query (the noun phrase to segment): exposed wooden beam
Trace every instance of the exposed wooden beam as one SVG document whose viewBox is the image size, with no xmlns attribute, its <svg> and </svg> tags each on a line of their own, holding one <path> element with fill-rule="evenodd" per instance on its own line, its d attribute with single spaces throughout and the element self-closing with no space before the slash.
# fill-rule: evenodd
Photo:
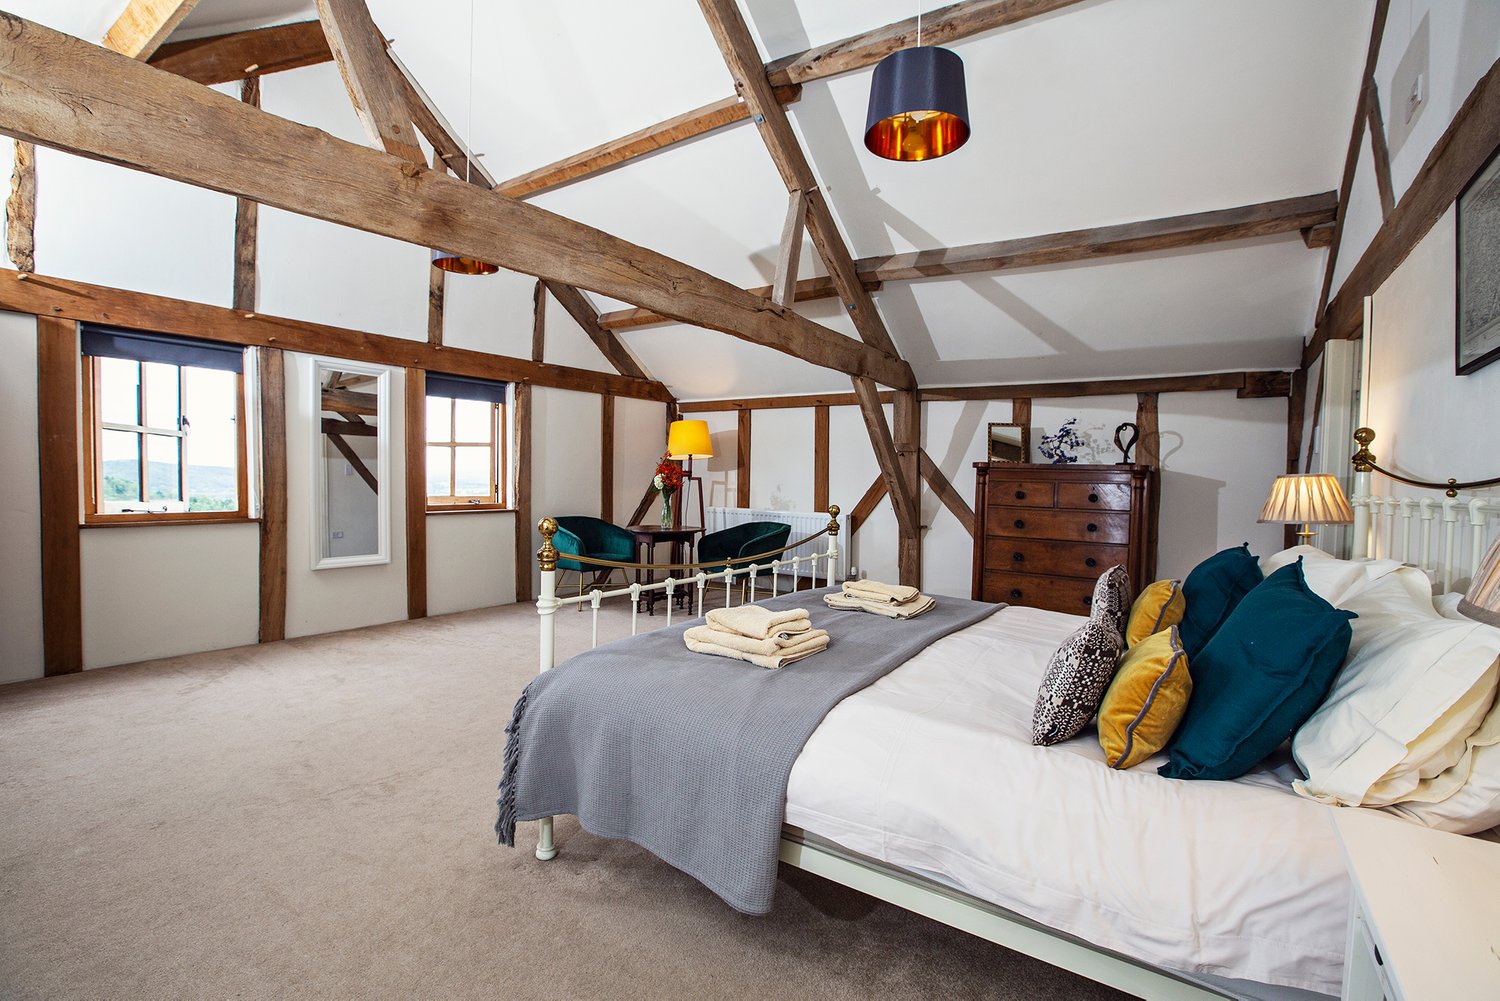
<svg viewBox="0 0 1500 1001">
<path fill-rule="evenodd" d="M 905 363 L 673 259 L 532 206 L 438 175 L 429 169 L 244 106 L 233 99 L 170 74 L 161 73 L 14 15 L 0 14 L 0 133 L 254 200 L 267 205 L 422 246 L 435 244 L 524 273 L 571 284 L 798 356 L 816 365 L 872 378 L 893 388 L 910 388 L 914 381 Z"/>
<path fill-rule="evenodd" d="M 736 448 L 736 505 L 744 509 L 750 507 L 752 414 L 749 410 L 739 411 L 737 427 Z"/>
<path fill-rule="evenodd" d="M 699 6 L 735 82 L 736 90 L 749 106 L 756 126 L 788 192 L 801 191 L 806 201 L 805 224 L 809 235 L 833 281 L 862 341 L 892 358 L 900 356 L 869 294 L 862 287 L 850 252 L 817 185 L 817 181 L 783 106 L 776 99 L 755 43 L 735 0 L 699 0 Z M 894 388 L 914 388 L 910 384 L 897 385 L 889 383 Z"/>
<path fill-rule="evenodd" d="M 102 44 L 107 48 L 133 59 L 148 60 L 196 5 L 199 0 L 128 0 L 125 8 L 105 34 Z"/>
<path fill-rule="evenodd" d="M 348 389 L 331 387 L 321 390 L 321 405 L 323 410 L 343 415 L 374 416 L 378 415 L 377 397 L 372 393 L 364 393 Z"/>
<path fill-rule="evenodd" d="M 34 144 L 17 141 L 15 145 L 13 170 L 10 192 L 6 204 L 7 232 L 7 253 L 13 265 L 22 272 L 35 272 L 35 231 L 37 180 Z"/>
<path fill-rule="evenodd" d="M 1012 397 L 1012 411 L 1011 422 L 1029 430 L 1032 420 L 1032 402 L 1031 397 Z M 1029 441 L 1029 432 L 1026 437 Z"/>
<path fill-rule="evenodd" d="M 975 515 L 973 509 L 952 484 L 940 468 L 925 451 L 921 450 L 919 454 L 921 475 L 929 487 L 944 505 L 957 519 L 968 534 L 972 537 L 975 531 Z"/>
<path fill-rule="evenodd" d="M 795 302 L 795 290 L 807 208 L 806 193 L 800 189 L 794 189 L 789 193 L 787 210 L 779 246 L 778 259 L 770 299 L 777 305 L 786 306 Z"/>
<path fill-rule="evenodd" d="M 613 522 L 614 484 L 614 465 L 615 397 L 606 394 L 601 397 L 601 430 L 600 471 L 601 519 L 608 522 Z"/>
<path fill-rule="evenodd" d="M 323 425 L 324 434 L 372 491 L 378 494 L 379 486 L 377 479 L 345 439 L 344 434 L 329 430 L 330 423 L 336 424 L 340 423 L 324 420 Z M 344 431 L 351 427 L 357 428 L 361 425 L 346 425 Z"/>
<path fill-rule="evenodd" d="M 1364 298 L 1374 293 L 1424 237 L 1500 145 L 1500 61 L 1495 62 L 1475 86 L 1433 148 L 1391 214 L 1373 238 L 1320 319 L 1310 342 L 1304 348 L 1301 367 L 1306 370 L 1319 357 L 1327 340 L 1355 338 L 1362 333 Z"/>
<path fill-rule="evenodd" d="M 404 412 L 405 477 L 405 509 L 406 579 L 408 619 L 425 618 L 428 610 L 426 447 L 426 374 L 421 368 L 408 368 L 405 373 Z"/>
<path fill-rule="evenodd" d="M 255 201 L 241 197 L 236 200 L 232 302 L 233 309 L 247 312 L 256 312 L 258 299 L 258 205 Z M 241 102 L 258 109 L 261 105 L 260 77 L 252 74 L 241 83 Z"/>
<path fill-rule="evenodd" d="M 1286 472 L 1294 474 L 1300 471 L 1299 465 L 1304 426 L 1307 378 L 1307 371 L 1300 370 L 1293 374 L 1292 388 L 1287 404 L 1287 421 Z M 1297 544 L 1296 525 L 1285 525 L 1284 540 L 1286 549 Z"/>
<path fill-rule="evenodd" d="M 795 409 L 813 407 L 846 406 L 857 406 L 859 401 L 854 392 L 774 397 L 758 397 L 678 402 L 676 406 L 681 413 L 725 412 L 729 411 L 771 409 Z M 895 398 L 891 392 L 883 392 L 878 395 L 882 403 L 890 403 Z"/>
<path fill-rule="evenodd" d="M 920 470 L 921 448 L 921 406 L 914 391 L 896 392 L 893 406 L 892 437 L 896 459 L 907 502 L 910 506 L 909 525 L 903 528 L 898 517 L 898 577 L 901 584 L 917 587 L 921 586 L 921 506 L 922 478 Z"/>
<path fill-rule="evenodd" d="M 601 326 L 607 330 L 627 329 L 674 322 L 650 309 L 634 307 L 604 313 L 599 316 Z M 839 293 L 831 278 L 823 276 L 799 280 L 794 286 L 796 303 L 838 297 Z M 752 294 L 769 300 L 774 290 L 773 286 L 763 286 L 746 290 Z M 867 292 L 879 291 L 882 286 L 879 281 L 864 279 L 863 284 Z"/>
<path fill-rule="evenodd" d="M 229 83 L 251 75 L 263 75 L 327 62 L 333 59 L 322 25 L 317 19 L 163 44 L 149 60 L 150 65 L 206 85 Z"/>
<path fill-rule="evenodd" d="M 534 362 L 459 348 L 437 348 L 423 342 L 255 313 L 249 313 L 45 276 L 31 276 L 21 281 L 19 272 L 0 269 L 0 308 L 39 315 L 123 326 L 250 346 L 265 346 L 508 382 L 529 382 L 544 386 L 667 402 L 672 398 L 665 386 L 603 372 Z"/>
<path fill-rule="evenodd" d="M 1242 399 L 1273 398 L 1284 398 L 1292 391 L 1295 380 L 1295 373 L 1276 371 L 1254 371 L 1244 373 L 1245 384 L 1237 389 L 1237 396 Z"/>
<path fill-rule="evenodd" d="M 1390 0 L 1376 0 L 1365 61 L 1360 78 L 1360 85 L 1340 184 L 1337 195 L 1338 204 L 1334 230 L 1325 265 L 1323 280 L 1314 317 L 1315 324 L 1324 315 L 1332 289 L 1332 282 L 1342 238 L 1344 222 L 1358 164 L 1359 156 L 1367 121 L 1367 93 L 1371 85 L 1383 37 Z"/>
<path fill-rule="evenodd" d="M 855 270 L 867 291 L 877 291 L 885 281 L 910 280 L 990 272 L 1137 253 L 1175 249 L 1301 231 L 1305 242 L 1309 241 L 1308 230 L 1321 235 L 1336 215 L 1336 193 L 1325 193 L 1159 219 L 948 248 L 862 258 L 854 262 Z M 669 322 L 665 318 L 648 310 L 633 309 L 606 313 L 599 318 L 607 330 Z M 817 277 L 797 282 L 796 299 L 801 302 L 839 294 L 830 277 Z M 769 297 L 772 286 L 747 291 Z M 1309 247 L 1327 245 L 1321 242 L 1308 242 Z"/>
<path fill-rule="evenodd" d="M 737 94 L 644 128 L 630 134 L 519 175 L 495 186 L 502 194 L 518 198 L 538 193 L 609 170 L 677 143 L 713 132 L 749 118 L 751 113 L 747 105 Z M 800 95 L 800 87 L 777 87 L 776 98 L 783 104 L 794 103 Z"/>
<path fill-rule="evenodd" d="M 514 539 L 515 558 L 514 581 L 517 602 L 529 602 L 533 597 L 532 572 L 535 562 L 531 551 L 533 518 L 531 501 L 532 465 L 531 390 L 530 385 L 517 385 L 513 391 L 513 406 L 514 498 L 512 504 L 515 510 Z"/>
<path fill-rule="evenodd" d="M 1158 468 L 1160 463 L 1159 399 L 1156 392 L 1137 393 L 1136 422 L 1139 434 L 1135 457 L 1136 464 Z"/>
<path fill-rule="evenodd" d="M 848 517 L 851 527 L 850 534 L 857 530 L 870 516 L 878 505 L 888 495 L 888 485 L 883 476 L 877 475 L 874 481 L 862 496 Z"/>
<path fill-rule="evenodd" d="M 288 558 L 287 517 L 288 513 L 286 415 L 284 355 L 279 349 L 262 347 L 257 349 L 261 472 L 260 477 L 261 499 L 259 509 L 259 642 L 277 641 L 285 638 Z"/>
<path fill-rule="evenodd" d="M 378 429 L 375 425 L 349 420 L 324 417 L 321 421 L 321 429 L 324 434 L 331 436 L 377 437 Z"/>
<path fill-rule="evenodd" d="M 1336 213 L 1336 197 L 1333 191 L 1319 194 L 1158 219 L 958 247 L 864 258 L 856 263 L 861 277 L 884 281 L 950 276 L 1053 264 L 1127 254 L 1175 249 L 1292 232 L 1331 221 Z"/>
<path fill-rule="evenodd" d="M 386 48 L 386 58 L 395 71 L 393 79 L 401 95 L 412 122 L 434 148 L 435 155 L 457 178 L 486 189 L 493 189 L 496 183 L 477 154 L 472 156 L 466 145 L 458 140 L 455 131 L 411 72 L 392 50 Z"/>
<path fill-rule="evenodd" d="M 1376 181 L 1383 219 L 1388 218 L 1393 210 L 1395 202 L 1391 168 L 1391 159 L 1380 104 L 1378 86 L 1372 77 L 1365 91 L 1366 114 Z"/>
<path fill-rule="evenodd" d="M 1326 223 L 1315 226 L 1302 228 L 1299 233 L 1308 249 L 1321 249 L 1331 246 L 1334 227 L 1332 223 Z"/>
<path fill-rule="evenodd" d="M 824 511 L 828 509 L 830 502 L 830 409 L 828 405 L 817 405 L 814 410 L 814 497 L 813 510 Z"/>
<path fill-rule="evenodd" d="M 544 360 L 545 348 L 545 318 L 546 308 L 544 283 L 539 280 L 534 284 L 533 297 L 532 360 L 539 363 Z"/>
<path fill-rule="evenodd" d="M 891 53 L 917 44 L 917 18 L 913 17 L 775 60 L 765 67 L 772 84 L 782 85 L 822 79 L 873 65 Z M 1072 5 L 1080 0 L 965 0 L 924 13 L 921 22 L 921 40 L 924 45 L 944 45 L 979 33 L 1004 27 Z"/>
<path fill-rule="evenodd" d="M 428 266 L 429 281 L 427 321 L 427 340 L 430 345 L 441 346 L 444 338 L 444 326 L 446 290 L 448 271 L 434 266 Z M 440 172 L 445 169 L 442 160 L 434 153 L 434 169 Z"/>
<path fill-rule="evenodd" d="M 319 18 L 355 110 L 369 137 L 390 154 L 426 166 L 403 91 L 397 84 L 397 74 L 387 54 L 384 38 L 375 26 L 364 0 L 316 0 Z"/>
<path fill-rule="evenodd" d="M 592 305 L 578 289 L 562 283 L 548 281 L 544 283 L 547 289 L 577 323 L 598 349 L 620 374 L 639 379 L 649 379 L 649 375 L 624 346 L 617 335 L 600 326 L 597 313 Z"/>
<path fill-rule="evenodd" d="M 877 390 L 869 380 L 859 379 L 854 381 L 855 391 L 876 458 L 890 495 L 901 536 L 911 536 L 920 530 L 914 515 L 915 506 L 905 480 L 890 429 L 887 423 Z M 749 411 L 741 411 L 742 419 L 748 415 Z"/>
<path fill-rule="evenodd" d="M 37 317 L 37 385 L 39 449 L 40 538 L 44 675 L 49 676 L 78 672 L 83 669 L 81 589 L 79 390 L 79 347 L 76 323 L 61 318 Z"/>
</svg>

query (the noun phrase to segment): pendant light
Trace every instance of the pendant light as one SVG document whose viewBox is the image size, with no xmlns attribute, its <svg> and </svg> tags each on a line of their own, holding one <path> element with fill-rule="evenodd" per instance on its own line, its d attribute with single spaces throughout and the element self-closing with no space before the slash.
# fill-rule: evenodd
<svg viewBox="0 0 1500 1001">
<path fill-rule="evenodd" d="M 485 261 L 444 251 L 433 249 L 431 253 L 432 266 L 447 272 L 468 275 L 490 275 L 498 272 L 498 266 Z M 474 155 L 471 148 L 474 80 L 474 0 L 470 0 L 469 51 L 469 82 L 466 133 L 464 141 L 465 167 L 465 182 L 471 179 Z"/>
<path fill-rule="evenodd" d="M 883 158 L 901 161 L 919 161 L 940 157 L 958 150 L 970 137 L 963 59 L 949 49 L 921 44 L 921 9 L 917 16 L 917 45 L 891 53 L 877 64 L 872 79 L 864 141 L 868 150 Z"/>
</svg>

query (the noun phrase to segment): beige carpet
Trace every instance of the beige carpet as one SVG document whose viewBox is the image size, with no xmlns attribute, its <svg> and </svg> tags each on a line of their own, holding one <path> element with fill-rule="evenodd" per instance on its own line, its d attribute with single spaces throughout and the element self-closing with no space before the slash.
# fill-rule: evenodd
<svg viewBox="0 0 1500 1001">
<path fill-rule="evenodd" d="M 532 858 L 536 825 L 522 824 L 518 851 L 497 847 L 492 829 L 505 723 L 515 697 L 535 670 L 535 610 L 509 607 L 0 687 L 0 997 L 169 997 L 814 998 L 1114 998 L 1115 992 L 785 866 L 772 917 L 740 916 L 695 882 L 632 845 L 598 839 L 561 819 L 559 858 L 544 864 Z M 560 614 L 564 655 L 586 643 L 588 615 Z M 606 625 L 606 635 L 623 635 L 623 616 Z"/>
</svg>

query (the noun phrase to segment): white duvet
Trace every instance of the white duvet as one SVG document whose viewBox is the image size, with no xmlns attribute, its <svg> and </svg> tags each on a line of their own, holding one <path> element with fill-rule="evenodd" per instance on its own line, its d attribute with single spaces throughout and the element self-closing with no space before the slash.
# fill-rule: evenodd
<svg viewBox="0 0 1500 1001">
<path fill-rule="evenodd" d="M 1229 782 L 1167 780 L 1155 774 L 1163 755 L 1123 773 L 1106 767 L 1093 727 L 1074 740 L 1048 749 L 1030 745 L 1034 696 L 1050 655 L 1081 618 L 1032 608 L 1006 607 L 981 623 L 951 635 L 834 709 L 811 737 L 790 774 L 786 822 L 888 863 L 937 875 L 979 897 L 1101 946 L 1166 968 L 1338 994 L 1350 890 L 1327 806 L 1298 797 L 1289 788 L 1296 774 L 1289 764 Z"/>
</svg>

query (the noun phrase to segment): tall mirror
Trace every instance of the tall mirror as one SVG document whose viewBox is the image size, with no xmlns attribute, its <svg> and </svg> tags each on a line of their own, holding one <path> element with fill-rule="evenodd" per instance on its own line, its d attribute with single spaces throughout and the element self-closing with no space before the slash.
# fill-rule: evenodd
<svg viewBox="0 0 1500 1001">
<path fill-rule="evenodd" d="M 1029 443 L 1029 426 L 1013 423 L 989 423 L 988 428 L 988 458 L 990 462 L 1008 462 L 1023 463 L 1028 461 Z"/>
<path fill-rule="evenodd" d="M 389 371 L 382 367 L 332 359 L 314 359 L 311 402 L 313 447 L 314 525 L 312 563 L 314 570 L 389 563 Z"/>
</svg>

